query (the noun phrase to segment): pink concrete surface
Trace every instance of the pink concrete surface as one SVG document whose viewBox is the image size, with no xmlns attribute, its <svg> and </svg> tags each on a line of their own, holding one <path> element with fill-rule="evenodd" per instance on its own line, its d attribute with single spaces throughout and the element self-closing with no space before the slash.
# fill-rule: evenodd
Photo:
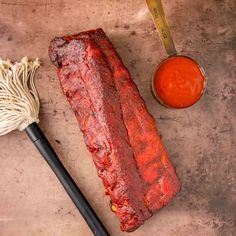
<svg viewBox="0 0 236 236">
<path fill-rule="evenodd" d="M 234 236 L 236 231 L 236 191 L 235 187 L 236 159 L 235 127 L 236 121 L 236 64 L 236 2 L 231 0 L 197 0 L 193 1 L 183 0 L 163 1 L 164 6 L 178 52 L 196 58 L 205 69 L 208 77 L 207 91 L 201 100 L 193 107 L 183 110 L 169 110 L 158 104 L 151 93 L 150 80 L 157 64 L 167 56 L 160 42 L 143 0 L 122 0 L 118 1 L 108 0 L 99 1 L 89 0 L 85 1 L 81 0 L 0 0 L 0 58 L 15 60 L 19 60 L 26 55 L 32 58 L 39 57 L 43 65 L 38 71 L 36 81 L 41 100 L 40 125 L 72 175 L 108 229 L 112 236 L 127 235 L 120 231 L 118 220 L 109 208 L 109 198 L 105 196 L 101 181 L 97 176 L 92 160 L 85 146 L 74 115 L 61 92 L 58 80 L 47 54 L 49 42 L 54 36 L 61 36 L 99 27 L 103 28 L 114 44 L 129 69 L 143 96 L 150 111 L 157 121 L 160 134 L 181 179 L 183 184 L 181 193 L 164 209 L 160 211 L 135 232 L 128 235 L 138 236 Z M 16 131 L 0 138 L 0 236 L 88 236 L 92 235 L 86 224 L 50 169 L 23 132 Z"/>
</svg>

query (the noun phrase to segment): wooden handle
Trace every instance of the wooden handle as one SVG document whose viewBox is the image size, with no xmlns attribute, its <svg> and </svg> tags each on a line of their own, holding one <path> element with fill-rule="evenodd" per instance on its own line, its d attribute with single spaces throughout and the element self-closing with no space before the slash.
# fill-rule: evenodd
<svg viewBox="0 0 236 236">
<path fill-rule="evenodd" d="M 165 15 L 161 1 L 162 0 L 146 0 L 149 10 L 152 16 L 154 22 L 158 31 L 160 38 L 165 48 L 168 55 L 173 55 L 177 54 L 176 49 L 174 44 L 173 39 L 166 20 Z"/>
</svg>

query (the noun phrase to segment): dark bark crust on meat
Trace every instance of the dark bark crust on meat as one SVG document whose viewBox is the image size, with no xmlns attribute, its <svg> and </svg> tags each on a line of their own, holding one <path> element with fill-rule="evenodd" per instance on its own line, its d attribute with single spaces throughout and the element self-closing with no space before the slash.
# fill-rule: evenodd
<svg viewBox="0 0 236 236">
<path fill-rule="evenodd" d="M 54 39 L 51 43 L 49 49 L 49 55 L 52 62 L 56 66 L 62 89 L 76 115 L 78 122 L 83 133 L 86 145 L 91 153 L 99 175 L 102 179 L 107 192 L 112 202 L 112 208 L 119 218 L 121 223 L 121 229 L 125 231 L 132 231 L 138 227 L 156 211 L 166 205 L 180 189 L 180 183 L 159 138 L 153 117 L 149 114 L 136 86 L 133 82 L 128 71 L 123 64 L 111 43 L 101 28 L 69 36 Z"/>
</svg>

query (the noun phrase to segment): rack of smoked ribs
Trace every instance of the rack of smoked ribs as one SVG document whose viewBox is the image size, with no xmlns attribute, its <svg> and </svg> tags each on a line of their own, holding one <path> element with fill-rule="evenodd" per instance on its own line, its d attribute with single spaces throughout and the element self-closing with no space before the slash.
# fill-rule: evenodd
<svg viewBox="0 0 236 236">
<path fill-rule="evenodd" d="M 112 202 L 111 209 L 119 217 L 122 231 L 134 231 L 158 210 L 166 205 L 180 190 L 180 182 L 159 137 L 154 119 L 148 111 L 142 98 L 126 67 L 102 29 L 97 29 L 70 36 L 53 38 L 49 48 L 49 56 L 56 69 L 61 85 L 64 94 L 72 107 L 84 136 L 84 140 L 88 149 L 92 155 L 99 176 L 103 182 L 107 193 L 110 197 Z"/>
</svg>

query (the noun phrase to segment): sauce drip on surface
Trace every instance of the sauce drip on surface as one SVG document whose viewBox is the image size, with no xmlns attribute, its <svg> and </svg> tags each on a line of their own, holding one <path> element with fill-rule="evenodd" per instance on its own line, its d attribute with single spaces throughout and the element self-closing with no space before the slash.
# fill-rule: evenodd
<svg viewBox="0 0 236 236">
<path fill-rule="evenodd" d="M 157 70 L 154 77 L 153 84 L 153 89 L 155 94 L 160 101 L 160 102 L 169 107 L 178 108 L 184 108 L 188 107 L 192 105 L 199 100 L 204 91 L 205 83 L 205 77 L 198 64 L 192 59 L 188 57 L 182 56 L 174 56 L 169 58 L 162 62 L 160 66 Z"/>
</svg>

